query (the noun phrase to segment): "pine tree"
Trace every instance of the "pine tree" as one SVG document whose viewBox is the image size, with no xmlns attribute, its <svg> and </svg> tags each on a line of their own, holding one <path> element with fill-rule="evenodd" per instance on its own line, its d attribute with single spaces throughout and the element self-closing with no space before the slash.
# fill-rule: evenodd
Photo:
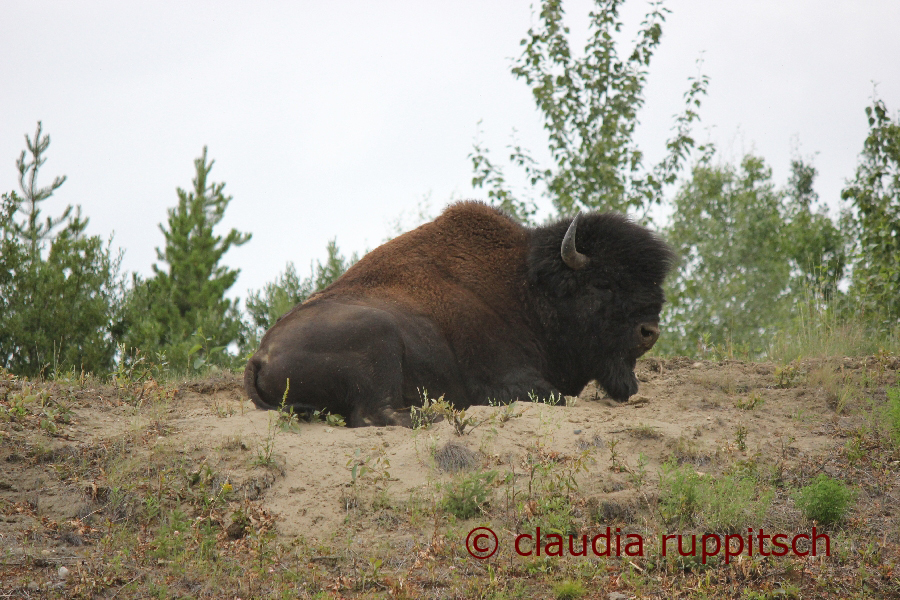
<svg viewBox="0 0 900 600">
<path fill-rule="evenodd" d="M 56 177 L 51 185 L 42 188 L 37 184 L 40 167 L 46 162 L 44 154 L 51 142 L 39 123 L 33 140 L 26 135 L 26 148 L 17 161 L 21 196 L 14 192 L 3 195 L 0 213 L 0 365 L 17 374 L 35 376 L 45 372 L 47 368 L 64 369 L 73 368 L 100 373 L 111 368 L 115 350 L 112 320 L 120 306 L 119 257 L 111 256 L 110 247 L 97 236 L 86 236 L 87 219 L 81 219 L 79 207 L 68 206 L 58 218 L 49 217 L 42 223 L 40 204 L 48 200 L 65 181 L 65 176 Z"/>
<path fill-rule="evenodd" d="M 222 362 L 227 362 L 224 347 L 241 341 L 242 326 L 236 300 L 230 300 L 224 296 L 237 280 L 239 271 L 219 264 L 222 257 L 231 247 L 244 245 L 252 236 L 232 229 L 223 237 L 215 234 L 214 229 L 221 221 L 232 197 L 224 194 L 225 183 L 209 182 L 209 174 L 215 162 L 208 160 L 205 146 L 202 155 L 194 161 L 196 173 L 190 193 L 178 187 L 178 205 L 168 210 L 167 226 L 159 225 L 166 241 L 164 249 L 157 248 L 157 258 L 167 264 L 167 268 L 153 264 L 154 277 L 144 281 L 136 276 L 130 293 L 126 341 L 126 346 L 148 352 L 163 352 L 174 366 L 185 365 L 191 356 L 197 352 L 201 364 L 211 361 L 215 353 Z"/>
<path fill-rule="evenodd" d="M 49 135 L 42 136 L 42 122 L 38 120 L 34 141 L 26 135 L 26 148 L 32 160 L 26 162 L 26 150 L 23 150 L 16 163 L 19 174 L 19 182 L 23 197 L 20 203 L 27 215 L 25 226 L 19 225 L 18 236 L 27 243 L 33 257 L 41 249 L 41 243 L 51 237 L 51 233 L 58 225 L 69 222 L 73 208 L 70 204 L 58 218 L 47 217 L 46 223 L 41 223 L 39 219 L 41 211 L 38 204 L 47 200 L 66 181 L 66 176 L 57 176 L 49 186 L 42 188 L 37 185 L 37 177 L 39 169 L 46 161 L 43 155 L 50 143 Z M 81 214 L 75 217 L 76 223 Z"/>
<path fill-rule="evenodd" d="M 358 261 L 358 255 L 354 252 L 348 259 L 341 255 L 335 239 L 328 242 L 326 249 L 327 257 L 325 262 L 318 261 L 314 268 L 311 264 L 310 275 L 301 280 L 292 261 L 288 262 L 285 271 L 273 282 L 266 284 L 262 290 L 249 293 L 246 303 L 250 324 L 251 334 L 247 350 L 254 350 L 264 332 L 276 323 L 278 318 L 287 312 L 295 305 L 303 302 L 314 293 L 323 289 L 339 278 L 347 269 Z"/>
</svg>

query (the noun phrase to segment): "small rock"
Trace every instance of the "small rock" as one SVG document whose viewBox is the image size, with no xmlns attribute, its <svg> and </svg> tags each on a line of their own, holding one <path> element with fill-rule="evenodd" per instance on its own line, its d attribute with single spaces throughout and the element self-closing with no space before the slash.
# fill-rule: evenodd
<svg viewBox="0 0 900 600">
<path fill-rule="evenodd" d="M 629 398 L 628 404 L 634 406 L 641 406 L 650 403 L 650 398 L 646 396 L 642 395 L 636 395 Z"/>
<path fill-rule="evenodd" d="M 577 435 L 582 433 L 582 430 L 578 429 L 574 430 L 573 433 Z"/>
<path fill-rule="evenodd" d="M 61 566 L 58 570 L 58 575 L 60 579 L 66 579 L 68 576 L 70 572 L 65 566 Z"/>
</svg>

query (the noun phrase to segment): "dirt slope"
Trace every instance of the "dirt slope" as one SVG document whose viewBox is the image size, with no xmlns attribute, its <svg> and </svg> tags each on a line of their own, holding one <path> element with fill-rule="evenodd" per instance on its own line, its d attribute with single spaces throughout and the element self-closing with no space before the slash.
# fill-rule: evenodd
<svg viewBox="0 0 900 600">
<path fill-rule="evenodd" d="M 559 460 L 588 457 L 576 478 L 579 495 L 612 508 L 611 517 L 637 508 L 653 490 L 661 464 L 672 457 L 703 472 L 729 460 L 751 457 L 759 464 L 777 465 L 788 472 L 817 464 L 827 472 L 828 461 L 842 452 L 848 431 L 860 426 L 861 414 L 850 409 L 851 402 L 884 401 L 884 386 L 896 384 L 900 360 L 884 358 L 811 361 L 782 367 L 737 361 L 641 360 L 638 366 L 640 393 L 623 406 L 613 403 L 591 386 L 565 407 L 519 402 L 506 412 L 500 407 L 473 407 L 466 413 L 476 425 L 459 436 L 447 420 L 418 431 L 395 427 L 347 429 L 320 422 L 279 425 L 276 413 L 256 410 L 244 399 L 238 378 L 229 374 L 163 388 L 138 382 L 118 389 L 83 380 L 35 385 L 6 376 L 0 383 L 0 400 L 7 416 L 0 423 L 0 547 L 9 568 L 0 575 L 10 581 L 22 574 L 15 556 L 44 556 L 44 567 L 70 564 L 53 556 L 87 557 L 90 535 L 79 528 L 117 499 L 123 519 L 158 494 L 162 498 L 174 476 L 159 465 L 176 466 L 211 491 L 226 490 L 232 506 L 250 502 L 270 518 L 280 539 L 329 544 L 352 534 L 359 544 L 409 548 L 421 534 L 422 525 L 378 508 L 370 499 L 381 493 L 384 506 L 416 503 L 433 506 L 453 474 L 441 469 L 441 450 L 451 443 L 469 448 L 478 467 L 527 479 L 527 457 L 536 452 Z M 897 517 L 891 507 L 885 517 L 896 527 Z M 889 499 L 896 505 L 896 488 Z"/>
</svg>

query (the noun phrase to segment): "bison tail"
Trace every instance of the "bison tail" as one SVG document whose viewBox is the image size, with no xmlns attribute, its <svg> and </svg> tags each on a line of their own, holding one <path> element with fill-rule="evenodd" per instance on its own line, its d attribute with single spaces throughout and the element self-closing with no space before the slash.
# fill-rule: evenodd
<svg viewBox="0 0 900 600">
<path fill-rule="evenodd" d="M 246 394 L 256 407 L 260 409 L 271 410 L 277 410 L 278 406 L 273 406 L 262 399 L 257 388 L 257 375 L 261 364 L 255 355 L 248 362 L 245 369 L 243 382 Z"/>
</svg>

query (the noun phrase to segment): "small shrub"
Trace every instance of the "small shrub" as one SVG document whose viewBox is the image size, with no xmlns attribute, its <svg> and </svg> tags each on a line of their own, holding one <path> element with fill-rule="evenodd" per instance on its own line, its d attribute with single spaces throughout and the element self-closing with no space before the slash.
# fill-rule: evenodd
<svg viewBox="0 0 900 600">
<path fill-rule="evenodd" d="M 795 496 L 795 502 L 807 519 L 812 520 L 824 525 L 837 522 L 843 518 L 856 496 L 855 491 L 851 489 L 840 481 L 820 473 L 810 484 L 800 489 Z"/>
<path fill-rule="evenodd" d="M 482 507 L 488 504 L 491 493 L 489 488 L 497 476 L 497 472 L 492 470 L 487 472 L 470 474 L 459 478 L 448 484 L 444 489 L 445 493 L 442 502 L 442 506 L 445 511 L 460 519 L 466 519 L 471 518 L 479 514 Z"/>
</svg>

